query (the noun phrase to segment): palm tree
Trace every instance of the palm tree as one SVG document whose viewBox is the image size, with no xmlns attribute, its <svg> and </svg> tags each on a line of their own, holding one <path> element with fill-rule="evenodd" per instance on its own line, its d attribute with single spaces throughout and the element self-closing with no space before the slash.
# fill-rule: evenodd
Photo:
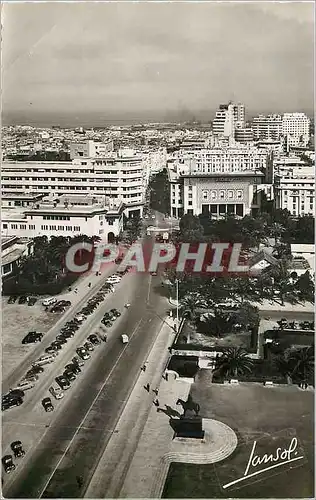
<svg viewBox="0 0 316 500">
<path fill-rule="evenodd" d="M 288 358 L 289 373 L 292 379 L 296 379 L 300 382 L 306 382 L 313 375 L 314 371 L 314 346 L 310 346 L 299 349 L 296 349 L 289 353 Z"/>
<path fill-rule="evenodd" d="M 215 371 L 217 371 L 223 376 L 234 377 L 238 378 L 238 375 L 242 375 L 247 372 L 251 372 L 253 367 L 253 360 L 248 357 L 248 353 L 240 347 L 230 347 L 224 349 L 221 356 L 217 359 L 217 365 Z"/>
<path fill-rule="evenodd" d="M 196 293 L 188 295 L 187 295 L 180 301 L 180 305 L 179 308 L 182 313 L 182 316 L 188 317 L 191 322 L 194 318 L 196 313 L 197 308 L 202 306 L 203 304 L 202 300 L 200 295 Z"/>
</svg>

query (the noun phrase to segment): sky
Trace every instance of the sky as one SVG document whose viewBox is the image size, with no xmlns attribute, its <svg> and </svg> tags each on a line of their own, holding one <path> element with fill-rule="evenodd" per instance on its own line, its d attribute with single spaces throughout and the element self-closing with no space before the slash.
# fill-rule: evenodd
<svg viewBox="0 0 316 500">
<path fill-rule="evenodd" d="M 314 2 L 277 3 L 271 2 L 221 3 L 157 2 L 81 2 L 13 3 L 3 3 L 2 102 L 4 123 L 11 119 L 36 121 L 37 117 L 69 117 L 102 120 L 136 119 L 203 118 L 211 120 L 218 105 L 232 100 L 245 103 L 248 114 L 291 111 L 313 112 L 314 72 Z"/>
</svg>

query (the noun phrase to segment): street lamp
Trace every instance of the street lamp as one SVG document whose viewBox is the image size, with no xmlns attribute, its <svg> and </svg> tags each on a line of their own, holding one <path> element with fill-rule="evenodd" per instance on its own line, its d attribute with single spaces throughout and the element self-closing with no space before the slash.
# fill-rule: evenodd
<svg viewBox="0 0 316 500">
<path fill-rule="evenodd" d="M 180 280 L 176 279 L 176 303 L 177 301 L 176 317 L 177 321 L 176 326 L 176 330 L 178 333 L 179 323 L 179 281 Z"/>
</svg>

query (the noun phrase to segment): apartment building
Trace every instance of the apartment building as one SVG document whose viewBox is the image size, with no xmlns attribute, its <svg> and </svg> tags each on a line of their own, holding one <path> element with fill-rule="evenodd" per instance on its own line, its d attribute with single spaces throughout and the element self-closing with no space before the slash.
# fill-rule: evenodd
<svg viewBox="0 0 316 500">
<path fill-rule="evenodd" d="M 286 209 L 294 216 L 301 216 L 309 214 L 315 216 L 315 172 L 313 167 L 296 166 L 298 167 L 287 167 L 279 170 L 279 173 L 275 175 L 274 188 L 274 193 L 276 208 Z"/>
<path fill-rule="evenodd" d="M 282 133 L 285 138 L 286 136 L 288 147 L 302 145 L 306 146 L 308 144 L 310 135 L 310 121 L 308 117 L 303 113 L 286 113 L 283 115 L 282 126 Z"/>
<path fill-rule="evenodd" d="M 81 157 L 75 158 L 70 162 L 3 162 L 2 167 L 2 194 L 21 194 L 30 193 L 47 195 L 52 193 L 56 196 L 66 195 L 107 196 L 125 204 L 125 212 L 126 216 L 142 215 L 146 189 L 146 181 L 144 165 L 144 157 L 133 150 L 120 150 L 116 152 L 111 152 L 99 157 Z"/>
<path fill-rule="evenodd" d="M 242 103 L 234 104 L 230 102 L 227 104 L 220 104 L 219 108 L 216 112 L 215 117 L 213 121 L 213 134 L 217 136 L 232 137 L 234 136 L 234 132 L 236 127 L 245 127 L 245 107 Z"/>
<path fill-rule="evenodd" d="M 76 143 L 71 143 L 69 147 L 70 151 L 70 156 L 71 160 L 82 157 L 87 158 L 93 158 L 103 156 L 113 151 L 114 149 L 114 145 L 112 140 L 105 142 L 99 142 L 92 140 L 87 140 L 82 142 Z"/>
<path fill-rule="evenodd" d="M 235 129 L 235 140 L 240 143 L 245 144 L 253 143 L 254 139 L 254 133 L 252 128 L 248 127 L 240 127 Z"/>
<path fill-rule="evenodd" d="M 123 229 L 123 215 L 124 207 L 122 203 L 118 202 L 115 204 L 111 201 L 84 196 L 61 196 L 61 197 L 37 203 L 32 207 L 23 208 L 14 210 L 2 211 L 1 230 L 1 235 L 4 237 L 14 236 L 28 238 L 32 238 L 44 235 L 48 237 L 55 236 L 71 236 L 83 234 L 90 236 L 98 236 L 103 240 L 107 242 L 113 242 Z"/>
<path fill-rule="evenodd" d="M 278 140 L 283 133 L 283 121 L 281 115 L 274 114 L 272 115 L 261 115 L 254 117 L 251 126 L 253 130 L 254 134 L 254 138 L 257 140 Z"/>
<path fill-rule="evenodd" d="M 182 157 L 183 164 L 190 165 L 190 172 L 193 173 L 228 173 L 246 171 L 251 170 L 255 171 L 265 169 L 267 162 L 267 152 L 250 146 L 239 145 L 234 147 L 203 149 L 196 151 L 187 152 L 187 155 Z"/>
</svg>

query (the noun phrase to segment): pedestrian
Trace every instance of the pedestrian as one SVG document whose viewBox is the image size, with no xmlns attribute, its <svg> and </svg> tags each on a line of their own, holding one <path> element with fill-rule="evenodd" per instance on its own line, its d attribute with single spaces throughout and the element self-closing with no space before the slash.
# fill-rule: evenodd
<svg viewBox="0 0 316 500">
<path fill-rule="evenodd" d="M 155 406 L 158 407 L 160 406 L 158 399 L 157 398 L 154 402 Z"/>
<path fill-rule="evenodd" d="M 306 382 L 304 385 L 305 390 L 306 389 L 308 388 L 308 384 Z"/>
<path fill-rule="evenodd" d="M 88 285 L 89 288 L 91 288 L 91 281 Z"/>
<path fill-rule="evenodd" d="M 158 393 L 158 389 L 157 388 L 154 390 L 153 391 L 156 395 L 157 397 Z"/>
<path fill-rule="evenodd" d="M 150 385 L 148 382 L 146 386 L 144 386 L 145 390 L 147 390 L 149 393 L 150 389 Z"/>
<path fill-rule="evenodd" d="M 168 373 L 166 373 L 165 378 L 166 381 L 168 381 Z"/>
<path fill-rule="evenodd" d="M 145 366 L 147 365 L 143 365 L 142 370 L 143 371 L 145 372 L 147 367 Z"/>
<path fill-rule="evenodd" d="M 80 488 L 82 487 L 83 483 L 83 477 L 81 476 L 76 476 L 76 480 L 79 487 Z"/>
</svg>

